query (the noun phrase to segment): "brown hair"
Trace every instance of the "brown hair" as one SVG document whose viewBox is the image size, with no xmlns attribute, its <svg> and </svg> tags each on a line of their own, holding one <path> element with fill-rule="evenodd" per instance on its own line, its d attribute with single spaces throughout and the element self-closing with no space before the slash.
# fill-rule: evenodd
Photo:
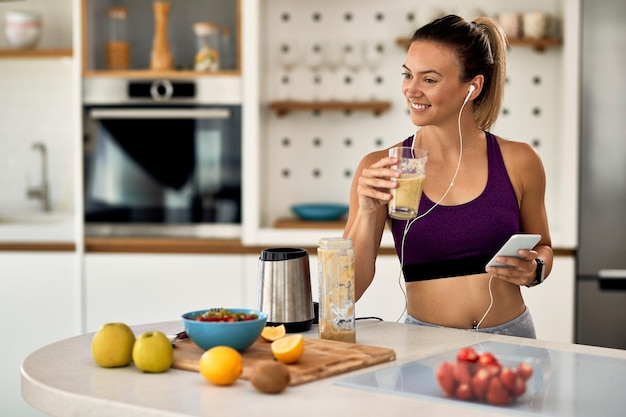
<svg viewBox="0 0 626 417">
<path fill-rule="evenodd" d="M 481 93 L 474 101 L 474 118 L 479 128 L 487 130 L 495 123 L 500 111 L 503 99 L 506 76 L 506 53 L 509 45 L 505 35 L 501 28 L 493 19 L 486 17 L 481 17 L 469 22 L 459 16 L 449 15 L 435 20 L 416 30 L 412 37 L 411 41 L 429 41 L 441 44 L 452 49 L 456 54 L 460 68 L 460 77 L 462 82 L 467 82 L 481 73 L 484 77 L 484 85 Z"/>
</svg>

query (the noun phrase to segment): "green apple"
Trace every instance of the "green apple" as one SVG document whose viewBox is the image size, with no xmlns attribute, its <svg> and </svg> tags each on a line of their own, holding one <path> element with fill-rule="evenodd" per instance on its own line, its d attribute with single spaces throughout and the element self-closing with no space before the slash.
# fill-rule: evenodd
<svg viewBox="0 0 626 417">
<path fill-rule="evenodd" d="M 99 366 L 107 368 L 127 366 L 131 362 L 132 356 L 132 352 L 135 341 L 135 336 L 132 330 L 124 323 L 113 322 L 104 324 L 94 335 L 91 346 L 93 359 Z"/>
<path fill-rule="evenodd" d="M 165 334 L 159 331 L 146 331 L 139 336 L 135 342 L 132 352 L 132 358 L 136 367 L 145 372 L 156 373 L 167 371 L 171 366 L 173 361 L 173 347 L 170 341 Z"/>
</svg>

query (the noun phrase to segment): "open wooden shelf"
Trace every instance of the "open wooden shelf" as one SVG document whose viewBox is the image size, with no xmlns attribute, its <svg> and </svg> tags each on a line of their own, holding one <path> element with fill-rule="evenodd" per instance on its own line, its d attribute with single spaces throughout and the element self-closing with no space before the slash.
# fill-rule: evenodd
<svg viewBox="0 0 626 417">
<path fill-rule="evenodd" d="M 177 79 L 186 79 L 202 77 L 236 76 L 241 76 L 240 71 L 235 70 L 207 72 L 190 70 L 169 70 L 131 69 L 129 70 L 86 70 L 82 73 L 84 78 L 93 78 L 104 77 L 111 78 L 111 77 L 139 79 L 152 79 L 156 78 Z"/>
<path fill-rule="evenodd" d="M 288 100 L 284 101 L 274 101 L 269 103 L 269 108 L 274 111 L 279 116 L 283 116 L 292 111 L 369 111 L 373 112 L 377 116 L 391 108 L 391 103 L 386 101 L 369 101 L 365 102 L 355 101 L 305 101 Z"/>
<path fill-rule="evenodd" d="M 534 38 L 509 38 L 508 40 L 510 45 L 513 46 L 531 47 L 539 52 L 543 52 L 546 48 L 551 47 L 557 47 L 562 45 L 562 39 L 558 38 L 542 38 L 538 39 Z M 396 38 L 396 44 L 407 49 L 410 43 L 410 38 Z"/>
<path fill-rule="evenodd" d="M 0 49 L 0 59 L 15 58 L 39 59 L 44 58 L 60 58 L 71 57 L 73 56 L 73 52 L 72 48 L 46 48 L 24 49 L 14 49 L 9 48 L 5 49 Z"/>
<path fill-rule="evenodd" d="M 278 218 L 274 223 L 274 228 L 281 229 L 344 229 L 347 220 L 343 219 L 330 221 L 309 221 L 303 220 L 296 218 Z"/>
</svg>

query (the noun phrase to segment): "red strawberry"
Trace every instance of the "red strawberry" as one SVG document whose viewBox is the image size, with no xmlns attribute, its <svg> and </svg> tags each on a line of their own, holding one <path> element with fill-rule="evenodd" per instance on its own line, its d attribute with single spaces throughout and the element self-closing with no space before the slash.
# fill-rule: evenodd
<svg viewBox="0 0 626 417">
<path fill-rule="evenodd" d="M 472 385 L 473 391 L 476 397 L 481 401 L 485 401 L 487 389 L 491 378 L 491 374 L 489 372 L 486 368 L 480 368 L 472 378 Z"/>
<path fill-rule="evenodd" d="M 486 399 L 490 404 L 497 405 L 507 405 L 510 401 L 510 397 L 509 393 L 506 389 L 502 384 L 499 378 L 491 378 L 487 391 Z"/>
<path fill-rule="evenodd" d="M 469 383 L 471 380 L 471 371 L 470 367 L 474 365 L 463 362 L 457 362 L 454 366 L 453 375 L 455 380 L 459 383 Z"/>
<path fill-rule="evenodd" d="M 497 365 L 488 365 L 483 367 L 482 368 L 482 369 L 486 369 L 492 377 L 498 376 L 501 370 L 501 366 Z"/>
<path fill-rule="evenodd" d="M 453 375 L 454 365 L 452 362 L 445 362 L 440 365 L 437 371 L 436 376 L 439 384 L 448 397 L 453 397 L 455 393 L 456 386 L 456 382 Z"/>
<path fill-rule="evenodd" d="M 534 370 L 532 366 L 532 365 L 529 364 L 525 362 L 520 362 L 517 368 L 517 374 L 521 376 L 524 380 L 528 380 L 532 375 Z"/>
<path fill-rule="evenodd" d="M 507 387 L 508 390 L 511 394 L 513 398 L 515 398 L 521 396 L 526 390 L 526 382 L 521 376 L 516 374 L 513 383 L 511 387 Z"/>
<path fill-rule="evenodd" d="M 512 391 L 515 385 L 516 373 L 514 369 L 510 367 L 506 367 L 501 370 L 500 375 L 499 377 L 502 383 L 502 384 L 507 390 Z"/>
<path fill-rule="evenodd" d="M 461 383 L 457 386 L 456 393 L 456 397 L 461 400 L 467 401 L 471 401 L 474 397 L 474 393 L 473 393 L 471 385 L 468 383 Z"/>
<path fill-rule="evenodd" d="M 499 369 L 501 366 L 499 362 L 493 354 L 488 352 L 487 352 L 480 354 L 478 360 L 478 364 L 482 366 L 497 366 Z"/>
<path fill-rule="evenodd" d="M 466 347 L 459 350 L 456 357 L 458 362 L 468 362 L 473 363 L 477 361 L 479 357 L 476 351 L 471 347 Z"/>
</svg>

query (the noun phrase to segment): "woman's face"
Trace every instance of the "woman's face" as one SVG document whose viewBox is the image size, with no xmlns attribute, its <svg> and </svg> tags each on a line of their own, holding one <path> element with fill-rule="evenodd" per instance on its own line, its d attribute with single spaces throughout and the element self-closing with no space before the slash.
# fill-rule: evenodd
<svg viewBox="0 0 626 417">
<path fill-rule="evenodd" d="M 402 91 L 406 99 L 412 122 L 417 126 L 436 125 L 441 126 L 452 122 L 456 123 L 458 115 L 469 88 L 469 83 L 461 83 L 458 62 L 452 50 L 437 43 L 428 41 L 415 41 L 410 45 L 403 68 L 403 74 Z"/>
</svg>

